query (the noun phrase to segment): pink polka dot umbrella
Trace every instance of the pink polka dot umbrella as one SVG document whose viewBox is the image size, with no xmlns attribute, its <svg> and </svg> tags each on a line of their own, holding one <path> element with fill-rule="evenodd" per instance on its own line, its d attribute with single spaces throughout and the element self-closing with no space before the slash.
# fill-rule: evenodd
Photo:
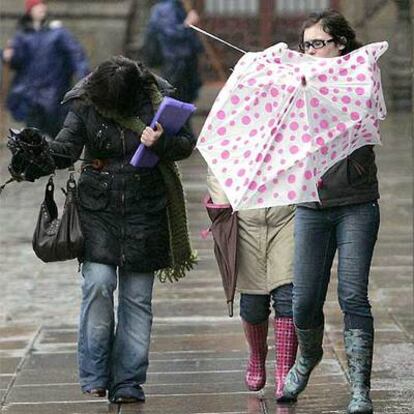
<svg viewBox="0 0 414 414">
<path fill-rule="evenodd" d="M 386 112 L 377 60 L 389 48 L 386 41 L 365 46 L 347 55 L 335 58 L 318 58 L 289 50 L 285 44 L 278 44 L 262 52 L 245 54 L 241 59 L 215 101 L 199 136 L 197 147 L 223 188 L 234 210 L 257 208 L 314 201 L 318 201 L 317 181 L 334 164 L 362 146 L 380 144 L 379 120 L 385 118 Z"/>
</svg>

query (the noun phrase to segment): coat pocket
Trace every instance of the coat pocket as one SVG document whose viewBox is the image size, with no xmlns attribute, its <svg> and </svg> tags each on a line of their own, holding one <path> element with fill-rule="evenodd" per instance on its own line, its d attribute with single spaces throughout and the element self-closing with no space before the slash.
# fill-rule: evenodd
<svg viewBox="0 0 414 414">
<path fill-rule="evenodd" d="M 92 211 L 100 211 L 106 209 L 109 203 L 110 197 L 110 191 L 112 180 L 112 176 L 107 173 L 103 173 L 95 171 L 85 170 L 81 175 L 78 184 L 79 201 L 82 208 Z"/>
<path fill-rule="evenodd" d="M 371 146 L 365 146 L 355 151 L 348 157 L 347 162 L 347 175 L 348 183 L 353 187 L 358 187 L 362 186 L 369 185 L 375 180 L 376 172 L 375 159 L 375 155 Z"/>
</svg>

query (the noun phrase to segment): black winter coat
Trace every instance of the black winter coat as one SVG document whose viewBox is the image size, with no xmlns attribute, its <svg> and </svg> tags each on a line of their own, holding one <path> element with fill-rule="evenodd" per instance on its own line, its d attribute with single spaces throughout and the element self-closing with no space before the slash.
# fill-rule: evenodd
<svg viewBox="0 0 414 414">
<path fill-rule="evenodd" d="M 318 193 L 321 203 L 303 203 L 301 206 L 317 209 L 321 209 L 363 203 L 377 200 L 380 196 L 378 187 L 377 168 L 375 161 L 375 155 L 372 144 L 360 148 L 356 150 L 345 159 L 340 161 L 335 164 L 323 175 Z"/>
<path fill-rule="evenodd" d="M 87 160 L 100 159 L 106 164 L 102 170 L 94 169 L 85 161 L 78 185 L 81 223 L 86 242 L 83 260 L 118 266 L 137 272 L 150 272 L 167 267 L 171 262 L 166 208 L 167 204 L 166 190 L 159 168 L 135 168 L 128 163 L 139 145 L 137 134 L 100 115 L 94 107 L 77 99 L 83 92 L 82 86 L 78 86 L 67 95 L 65 101 L 73 100 L 74 104 L 65 121 L 63 128 L 51 144 L 52 150 L 55 154 L 62 154 L 75 160 L 79 159 L 84 149 L 84 156 Z M 186 127 L 175 136 L 162 136 L 152 149 L 162 160 L 179 160 L 190 156 L 195 145 L 195 139 Z M 148 126 L 155 112 L 149 99 L 141 103 L 138 115 Z M 70 159 L 55 155 L 55 160 L 58 168 L 67 168 L 71 163 Z M 170 93 L 169 84 L 157 78 L 162 95 Z"/>
</svg>

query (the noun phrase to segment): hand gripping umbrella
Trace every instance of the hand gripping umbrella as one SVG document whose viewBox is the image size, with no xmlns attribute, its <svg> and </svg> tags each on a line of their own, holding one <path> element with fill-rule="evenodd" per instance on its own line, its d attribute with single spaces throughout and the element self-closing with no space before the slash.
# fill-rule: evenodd
<svg viewBox="0 0 414 414">
<path fill-rule="evenodd" d="M 313 201 L 318 201 L 317 183 L 321 176 L 334 164 L 362 146 L 381 143 L 378 128 L 380 119 L 384 119 L 386 112 L 377 60 L 386 50 L 388 45 L 385 41 L 365 46 L 347 55 L 333 58 L 317 58 L 287 49 L 286 44 L 278 44 L 262 52 L 245 54 L 237 64 L 233 73 L 217 98 L 200 134 L 197 147 L 223 188 L 234 210 L 257 208 Z"/>
<path fill-rule="evenodd" d="M 9 172 L 16 181 L 24 180 L 33 182 L 42 176 L 53 173 L 56 167 L 48 144 L 45 138 L 38 129 L 29 127 L 21 130 L 15 130 L 11 129 L 7 144 L 12 154 L 12 158 L 9 167 Z"/>
<path fill-rule="evenodd" d="M 10 129 L 8 138 L 7 145 L 12 154 L 12 157 L 8 168 L 11 176 L 5 183 L 0 186 L 0 195 L 7 184 L 15 181 L 33 181 L 45 175 L 52 174 L 55 170 L 55 163 L 47 141 L 41 134 L 39 130 L 35 128 L 28 127 L 20 130 Z"/>
</svg>

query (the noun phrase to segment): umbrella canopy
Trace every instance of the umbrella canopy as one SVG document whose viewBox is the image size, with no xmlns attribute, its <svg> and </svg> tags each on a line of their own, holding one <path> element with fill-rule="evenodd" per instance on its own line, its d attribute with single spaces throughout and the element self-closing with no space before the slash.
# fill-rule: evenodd
<svg viewBox="0 0 414 414">
<path fill-rule="evenodd" d="M 229 316 L 233 317 L 233 304 L 237 279 L 237 238 L 238 234 L 237 221 L 237 214 L 234 214 L 230 205 L 218 205 L 213 203 L 210 199 L 205 199 L 204 204 L 212 223 L 210 228 L 214 242 L 214 251 L 216 259 L 222 279 L 223 286 L 228 306 Z"/>
<path fill-rule="evenodd" d="M 200 134 L 197 147 L 223 188 L 234 210 L 266 207 L 314 201 L 318 201 L 317 181 L 331 166 L 361 146 L 380 143 L 378 119 L 384 119 L 386 113 L 377 59 L 389 48 L 386 41 L 365 46 L 347 55 L 333 58 L 318 58 L 289 50 L 285 44 L 279 44 L 258 53 L 248 53 L 238 62 L 233 73 L 217 98 Z"/>
</svg>

